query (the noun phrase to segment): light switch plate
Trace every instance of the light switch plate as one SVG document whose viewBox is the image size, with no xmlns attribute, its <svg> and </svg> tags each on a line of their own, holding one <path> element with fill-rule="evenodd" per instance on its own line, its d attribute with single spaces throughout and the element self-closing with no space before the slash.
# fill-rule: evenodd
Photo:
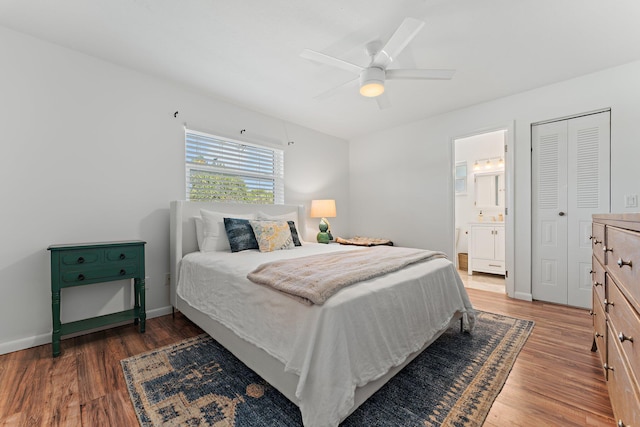
<svg viewBox="0 0 640 427">
<path fill-rule="evenodd" d="M 638 198 L 637 194 L 627 194 L 629 195 L 625 195 L 625 207 L 628 208 L 634 208 L 638 206 Z"/>
</svg>

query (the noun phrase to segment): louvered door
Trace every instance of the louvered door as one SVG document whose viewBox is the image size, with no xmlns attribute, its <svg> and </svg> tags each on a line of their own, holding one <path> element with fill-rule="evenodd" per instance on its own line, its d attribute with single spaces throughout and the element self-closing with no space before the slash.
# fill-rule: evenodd
<svg viewBox="0 0 640 427">
<path fill-rule="evenodd" d="M 591 244 L 589 238 L 591 231 L 591 214 L 609 212 L 610 206 L 609 194 L 610 170 L 610 112 L 604 112 L 561 121 L 533 126 L 532 133 L 532 278 L 532 292 L 535 299 L 583 307 L 591 307 Z"/>
</svg>

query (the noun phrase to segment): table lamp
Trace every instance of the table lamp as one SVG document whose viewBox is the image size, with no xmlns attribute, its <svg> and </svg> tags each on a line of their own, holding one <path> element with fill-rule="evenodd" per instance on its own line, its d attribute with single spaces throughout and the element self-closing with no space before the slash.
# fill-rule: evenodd
<svg viewBox="0 0 640 427">
<path fill-rule="evenodd" d="M 330 231 L 330 225 L 326 217 L 336 217 L 336 209 L 335 200 L 312 200 L 310 216 L 313 218 L 321 218 L 319 225 L 320 232 L 317 235 L 317 239 L 318 243 L 329 243 L 333 238 Z"/>
</svg>

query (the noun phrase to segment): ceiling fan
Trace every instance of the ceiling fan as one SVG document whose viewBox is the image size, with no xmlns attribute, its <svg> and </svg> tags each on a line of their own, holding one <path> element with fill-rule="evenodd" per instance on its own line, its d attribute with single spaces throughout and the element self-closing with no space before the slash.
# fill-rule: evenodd
<svg viewBox="0 0 640 427">
<path fill-rule="evenodd" d="M 366 46 L 366 52 L 370 59 L 369 65 L 364 67 L 315 51 L 306 48 L 299 55 L 303 58 L 345 70 L 360 76 L 315 97 L 317 99 L 324 99 L 344 87 L 352 84 L 359 80 L 361 95 L 375 98 L 381 110 L 390 107 L 390 102 L 385 93 L 385 81 L 392 79 L 417 80 L 449 80 L 455 75 L 455 70 L 447 69 L 388 69 L 394 60 L 411 41 L 426 23 L 414 18 L 405 18 L 386 44 L 382 45 L 380 41 L 369 42 Z"/>
</svg>

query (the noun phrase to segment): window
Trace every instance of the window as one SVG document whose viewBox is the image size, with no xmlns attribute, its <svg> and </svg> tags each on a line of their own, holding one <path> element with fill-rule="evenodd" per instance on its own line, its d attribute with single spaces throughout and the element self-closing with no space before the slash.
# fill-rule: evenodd
<svg viewBox="0 0 640 427">
<path fill-rule="evenodd" d="M 201 200 L 231 202 L 273 204 L 284 204 L 284 152 L 280 150 L 246 143 L 186 129 L 185 140 L 186 200 Z"/>
<path fill-rule="evenodd" d="M 455 193 L 458 195 L 462 195 L 466 194 L 467 190 L 467 165 L 466 161 L 456 162 L 455 173 Z"/>
</svg>

